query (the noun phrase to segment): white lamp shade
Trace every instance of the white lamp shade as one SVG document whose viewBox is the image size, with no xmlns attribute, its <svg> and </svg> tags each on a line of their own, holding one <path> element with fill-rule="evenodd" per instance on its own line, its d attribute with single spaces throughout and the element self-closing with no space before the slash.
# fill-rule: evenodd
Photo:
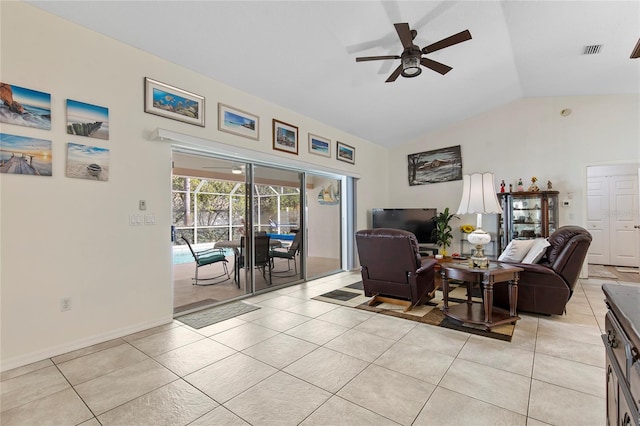
<svg viewBox="0 0 640 426">
<path fill-rule="evenodd" d="M 463 176 L 463 192 L 461 202 L 456 214 L 502 214 L 503 212 L 497 197 L 496 192 L 493 173 L 488 172 L 486 173 L 475 173 Z"/>
</svg>

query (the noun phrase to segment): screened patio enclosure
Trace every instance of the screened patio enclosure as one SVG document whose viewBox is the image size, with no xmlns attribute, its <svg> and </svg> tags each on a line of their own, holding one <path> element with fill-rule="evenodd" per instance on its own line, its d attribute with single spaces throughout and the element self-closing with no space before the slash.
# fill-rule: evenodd
<svg viewBox="0 0 640 426">
<path fill-rule="evenodd" d="M 238 239 L 245 234 L 246 183 L 184 176 L 173 176 L 172 181 L 173 217 L 174 231 L 177 235 L 184 236 L 196 246 L 211 244 L 217 241 Z M 294 230 L 298 231 L 300 220 L 300 188 L 257 184 L 254 187 L 254 196 L 257 200 L 257 207 L 254 222 L 254 230 L 278 234 L 287 234 Z M 174 238 L 174 245 L 185 245 L 182 240 Z"/>
</svg>

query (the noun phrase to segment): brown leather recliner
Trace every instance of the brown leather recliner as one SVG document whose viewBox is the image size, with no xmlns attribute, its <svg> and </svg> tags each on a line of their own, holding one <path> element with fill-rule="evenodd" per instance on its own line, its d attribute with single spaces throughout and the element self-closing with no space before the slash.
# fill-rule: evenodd
<svg viewBox="0 0 640 426">
<path fill-rule="evenodd" d="M 536 264 L 528 264 L 509 262 L 504 262 L 523 268 L 518 283 L 518 291 L 517 310 L 550 315 L 554 314 L 561 315 L 565 312 L 565 306 L 571 297 L 592 240 L 591 234 L 584 228 L 576 226 L 565 226 L 560 228 L 549 237 L 548 241 L 551 245 L 547 247 L 544 257 Z M 494 306 L 509 307 L 508 286 L 494 286 Z"/>
<path fill-rule="evenodd" d="M 417 239 L 413 233 L 402 230 L 386 228 L 379 228 L 356 231 L 355 237 L 361 266 L 361 273 L 365 296 L 375 296 L 368 304 L 372 305 L 378 301 L 405 305 L 407 311 L 429 299 L 428 295 L 434 288 L 434 267 L 437 261 L 433 259 L 421 259 Z"/>
</svg>

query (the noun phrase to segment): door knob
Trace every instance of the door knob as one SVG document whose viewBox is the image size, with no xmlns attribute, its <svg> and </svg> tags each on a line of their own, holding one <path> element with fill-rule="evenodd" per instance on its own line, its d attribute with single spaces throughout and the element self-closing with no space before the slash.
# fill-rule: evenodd
<svg viewBox="0 0 640 426">
<path fill-rule="evenodd" d="M 634 225 L 634 229 L 640 229 L 640 225 Z"/>
</svg>

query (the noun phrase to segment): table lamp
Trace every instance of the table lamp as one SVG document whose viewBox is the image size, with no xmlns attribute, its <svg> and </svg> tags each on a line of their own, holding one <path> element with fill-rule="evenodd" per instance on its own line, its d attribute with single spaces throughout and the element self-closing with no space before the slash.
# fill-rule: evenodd
<svg viewBox="0 0 640 426">
<path fill-rule="evenodd" d="M 463 192 L 461 202 L 456 214 L 477 214 L 477 225 L 475 230 L 468 234 L 467 240 L 475 246 L 475 252 L 471 257 L 469 263 L 470 267 L 484 268 L 488 268 L 489 262 L 483 251 L 483 246 L 489 243 L 492 240 L 490 234 L 482 230 L 482 214 L 502 214 L 503 211 L 497 198 L 493 174 L 488 172 L 486 173 L 475 173 L 463 176 Z"/>
</svg>

